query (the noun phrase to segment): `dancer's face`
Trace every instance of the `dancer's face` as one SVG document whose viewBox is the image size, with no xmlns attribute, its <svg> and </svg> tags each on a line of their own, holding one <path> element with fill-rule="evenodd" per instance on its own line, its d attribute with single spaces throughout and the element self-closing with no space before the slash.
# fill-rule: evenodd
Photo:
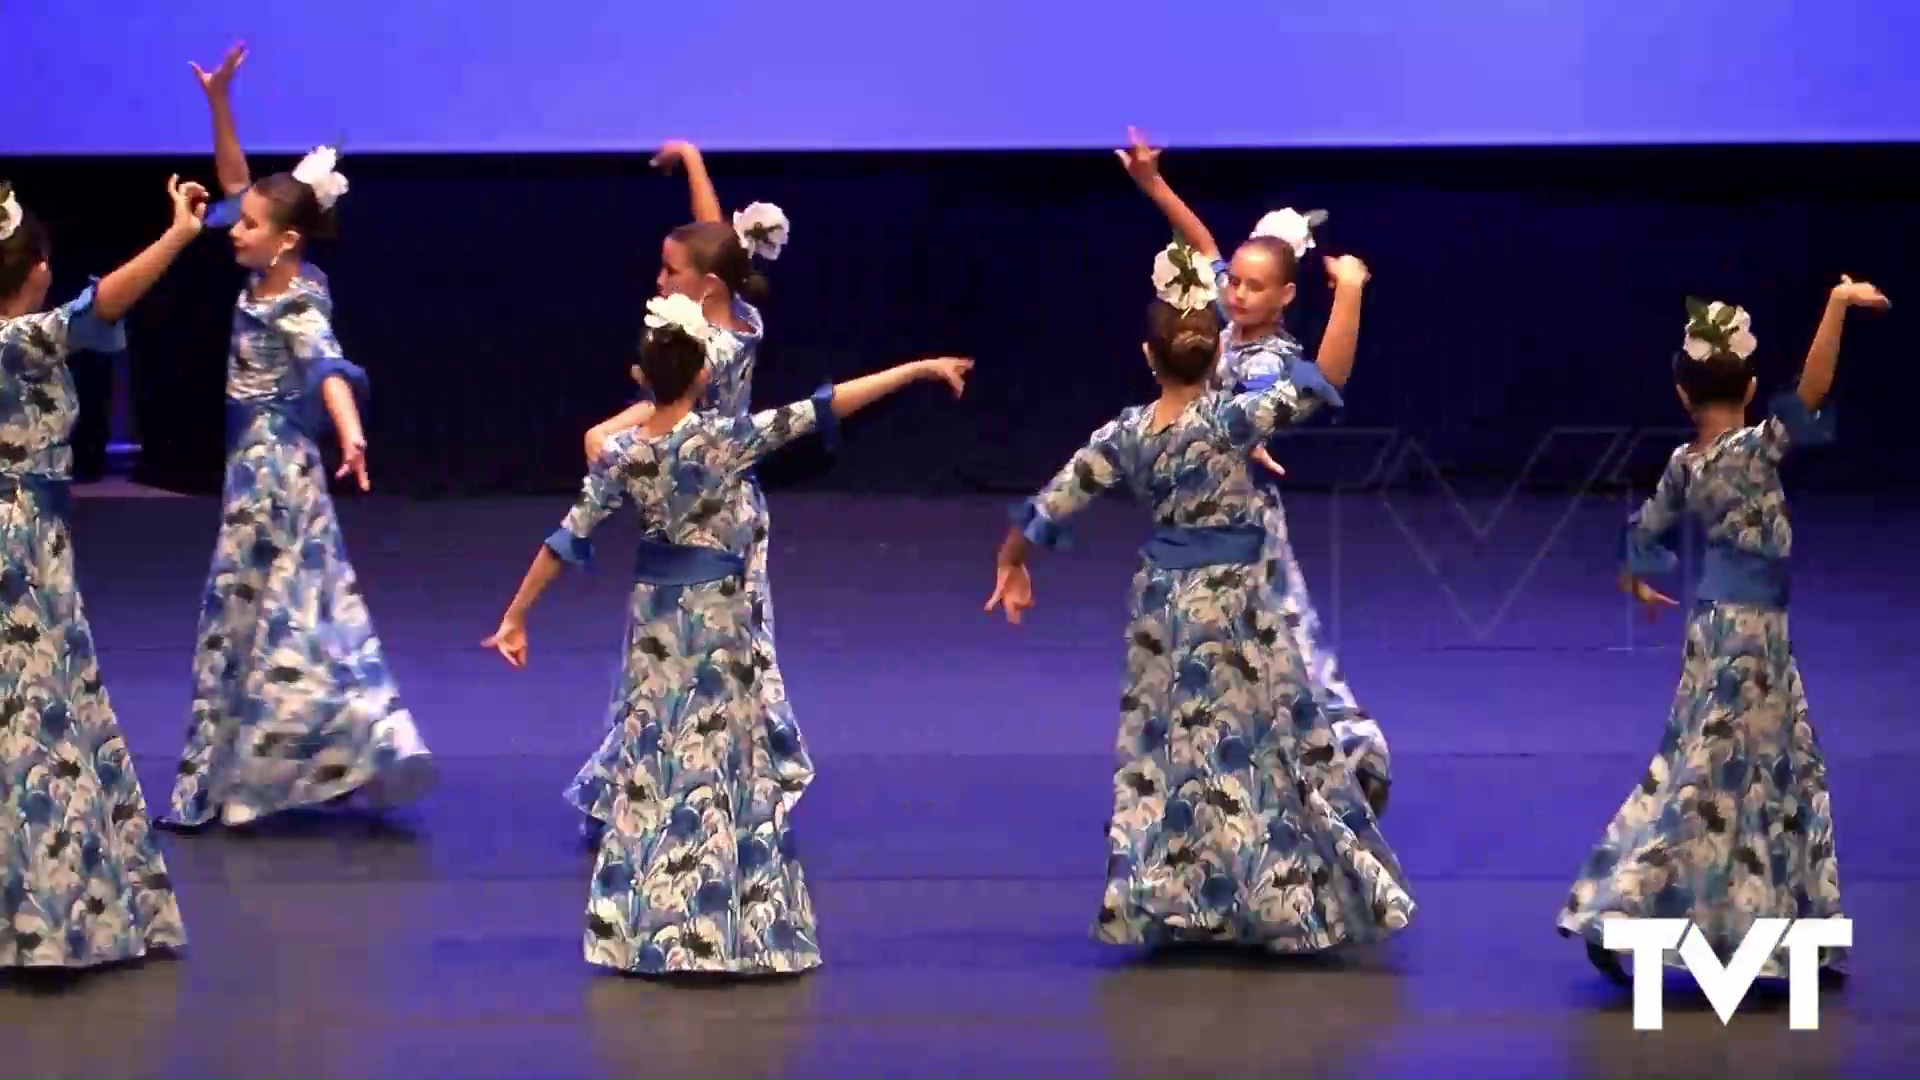
<svg viewBox="0 0 1920 1080">
<path fill-rule="evenodd" d="M 703 273 L 693 268 L 687 245 L 670 237 L 663 241 L 661 264 L 656 283 L 658 296 L 684 295 L 703 305 L 719 285 L 718 278 L 709 273 Z"/>
<path fill-rule="evenodd" d="M 1275 255 L 1262 244 L 1248 244 L 1238 248 L 1230 262 L 1226 287 L 1223 294 L 1230 321 L 1237 326 L 1268 327 L 1278 323 L 1285 308 L 1294 297 L 1296 290 L 1293 282 L 1283 279 L 1284 271 Z"/>
<path fill-rule="evenodd" d="M 275 223 L 272 202 L 250 188 L 242 197 L 237 221 L 231 230 L 231 238 L 237 263 L 250 270 L 264 271 L 280 260 L 293 256 L 300 242 L 300 233 Z"/>
</svg>

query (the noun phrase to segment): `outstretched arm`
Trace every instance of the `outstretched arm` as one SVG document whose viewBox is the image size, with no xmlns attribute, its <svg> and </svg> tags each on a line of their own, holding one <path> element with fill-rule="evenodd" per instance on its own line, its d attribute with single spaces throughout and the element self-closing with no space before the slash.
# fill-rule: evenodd
<svg viewBox="0 0 1920 1080">
<path fill-rule="evenodd" d="M 1158 168 L 1158 161 L 1161 151 L 1148 145 L 1143 134 L 1136 129 L 1128 128 L 1129 148 L 1115 151 L 1125 169 L 1142 191 L 1161 211 L 1182 241 L 1211 263 L 1221 258 L 1218 245 L 1200 218 L 1168 185 Z"/>
<path fill-rule="evenodd" d="M 723 218 L 717 193 L 706 169 L 701 151 L 689 141 L 668 142 L 652 160 L 652 165 L 670 174 L 677 165 L 685 169 L 688 182 L 694 220 L 702 222 L 721 222 Z"/>
<path fill-rule="evenodd" d="M 180 182 L 175 175 L 168 180 L 167 191 L 173 205 L 173 221 L 163 236 L 126 263 L 99 280 L 94 287 L 94 316 L 104 323 L 118 322 L 151 288 L 202 229 L 207 208 L 208 193 L 200 184 Z"/>
<path fill-rule="evenodd" d="M 229 90 L 235 74 L 246 58 L 247 52 L 244 43 L 237 43 L 229 49 L 218 68 L 209 73 L 196 63 L 191 64 L 207 98 L 214 129 L 214 150 L 217 179 L 223 193 L 229 197 L 243 193 L 251 184 L 249 167 L 238 141 L 231 107 Z"/>
<path fill-rule="evenodd" d="M 964 393 L 966 378 L 974 363 L 971 359 L 942 357 L 906 363 L 884 371 L 820 389 L 810 399 L 771 410 L 764 411 L 738 421 L 736 441 L 739 467 L 748 467 L 770 453 L 807 434 L 818 431 L 831 443 L 839 420 L 853 414 L 917 381 L 940 381 L 950 386 L 957 398 Z"/>
</svg>

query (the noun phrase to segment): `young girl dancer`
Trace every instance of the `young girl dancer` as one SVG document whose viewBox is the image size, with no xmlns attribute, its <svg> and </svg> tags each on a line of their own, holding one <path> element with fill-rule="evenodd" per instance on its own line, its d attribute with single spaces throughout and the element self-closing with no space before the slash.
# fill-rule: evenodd
<svg viewBox="0 0 1920 1080">
<path fill-rule="evenodd" d="M 219 184 L 228 197 L 211 219 L 230 227 L 236 261 L 250 273 L 236 306 L 227 384 L 228 450 L 222 523 L 205 595 L 195 657 L 193 718 L 172 798 L 172 818 L 182 825 L 243 824 L 279 811 L 335 801 L 362 790 L 383 805 L 421 795 L 433 778 L 431 759 L 400 699 L 345 552 L 316 439 L 329 419 L 339 439 L 342 462 L 336 477 L 352 476 L 367 491 L 366 444 L 355 397 L 366 390 L 365 372 L 345 360 L 331 327 L 332 302 L 324 275 L 305 261 L 308 243 L 333 231 L 335 203 L 348 187 L 329 148 L 316 149 L 292 171 L 253 181 L 236 136 L 227 92 L 246 51 L 236 45 L 214 73 L 196 68 L 212 112 Z"/>
<path fill-rule="evenodd" d="M 1848 308 L 1886 308 L 1889 302 L 1871 284 L 1844 279 L 1831 293 L 1795 390 L 1773 399 L 1770 419 L 1748 427 L 1744 413 L 1755 392 L 1753 336 L 1748 313 L 1726 304 L 1691 301 L 1684 345 L 1672 360 L 1676 391 L 1698 428 L 1695 440 L 1674 450 L 1653 494 L 1631 519 L 1624 536 L 1623 589 L 1653 608 L 1677 605 L 1639 579 L 1677 564 L 1669 546 L 1683 521 L 1691 519 L 1703 530 L 1704 560 L 1696 604 L 1688 619 L 1682 671 L 1659 754 L 1593 849 L 1557 920 L 1561 934 L 1584 937 L 1591 961 L 1613 978 L 1625 980 L 1618 956 L 1604 948 L 1603 922 L 1612 917 L 1689 918 L 1723 959 L 1732 955 L 1757 917 L 1822 918 L 1841 915 L 1825 765 L 1808 709 L 1788 630 L 1790 526 L 1778 468 L 1788 450 L 1827 443 L 1834 435 L 1833 415 L 1822 408 L 1832 381 Z M 1830 949 L 1822 967 L 1844 970 L 1844 950 Z M 1784 977 L 1785 965 L 1776 953 L 1759 974 Z"/>
<path fill-rule="evenodd" d="M 756 975 L 808 970 L 820 964 L 814 916 L 790 833 L 790 814 L 814 773 L 792 717 L 768 718 L 758 684 L 766 672 L 757 664 L 752 591 L 743 588 L 758 523 L 745 492 L 753 464 L 776 448 L 817 430 L 831 439 L 838 420 L 917 380 L 945 380 L 959 395 L 972 362 L 947 358 L 916 362 L 820 391 L 809 400 L 748 416 L 725 411 L 696 411 L 708 393 L 715 353 L 732 347 L 689 297 L 677 294 L 650 300 L 638 371 L 657 405 L 642 425 L 611 435 L 587 475 L 580 499 L 539 552 L 496 632 L 484 642 L 518 668 L 527 664 L 527 613 L 564 563 L 590 559 L 589 535 L 625 501 L 636 505 L 645 533 L 635 565 L 612 732 L 588 770 L 596 779 L 588 812 L 605 823 L 588 906 L 585 953 L 590 963 L 639 974 L 698 972 Z"/>
<path fill-rule="evenodd" d="M 117 322 L 201 231 L 207 191 L 175 178 L 168 182 L 174 220 L 163 238 L 64 305 L 41 312 L 50 281 L 50 239 L 44 224 L 23 210 L 8 185 L 0 184 L 0 449 L 0 697 L 0 968 L 81 968 L 139 958 L 153 949 L 179 949 L 187 939 L 161 851 L 150 833 L 146 803 L 102 680 L 92 635 L 76 583 L 67 515 L 72 458 L 69 441 L 79 408 L 67 358 L 74 350 L 116 351 L 124 346 Z"/>
<path fill-rule="evenodd" d="M 996 588 L 987 610 L 1002 604 L 1014 624 L 1033 603 L 1027 561 L 1030 545 L 1056 546 L 1065 539 L 1064 521 L 1106 490 L 1124 489 L 1152 505 L 1157 527 L 1134 577 L 1105 896 L 1093 935 L 1111 944 L 1244 943 L 1279 952 L 1305 952 L 1374 939 L 1406 925 L 1415 905 L 1347 767 L 1284 627 L 1263 548 L 1260 499 L 1249 469 L 1252 448 L 1326 404 L 1337 405 L 1354 356 L 1349 348 L 1323 350 L 1320 367 L 1301 359 L 1256 393 L 1236 395 L 1207 388 L 1220 340 L 1210 277 L 1165 286 L 1150 310 L 1146 356 L 1162 392 L 1155 404 L 1128 409 L 1106 426 L 1024 508 L 1000 551 Z M 1325 261 L 1336 292 L 1329 338 L 1354 341 L 1366 268 L 1349 256 Z"/>
<path fill-rule="evenodd" d="M 689 142 L 668 143 L 652 161 L 661 170 L 686 169 L 695 221 L 674 229 L 664 241 L 656 284 L 659 296 L 686 296 L 698 304 L 711 331 L 701 409 L 735 417 L 749 416 L 753 373 L 765 326 L 756 304 L 767 297 L 767 280 L 753 268 L 752 258 L 777 259 L 788 241 L 789 223 L 779 207 L 757 202 L 735 214 L 731 225 L 723 223 L 719 200 L 699 150 Z M 753 663 L 762 670 L 757 685 L 768 725 L 793 729 L 792 716 L 774 646 L 774 618 L 768 578 L 769 509 L 757 480 L 751 472 L 734 494 L 746 503 L 741 509 L 751 534 L 745 582 L 749 596 L 754 645 Z M 565 796 L 583 814 L 582 837 L 594 841 L 606 823 L 591 809 L 602 802 L 601 779 L 590 766 L 578 775 Z M 589 430 L 586 439 L 588 462 L 596 460 L 609 437 L 645 422 L 655 407 L 643 385 L 641 401 Z M 611 707 L 606 750 L 617 740 L 622 704 L 617 697 Z"/>
<path fill-rule="evenodd" d="M 1290 209 L 1267 214 L 1229 261 L 1222 259 L 1219 248 L 1203 222 L 1172 190 L 1157 168 L 1160 151 L 1149 146 L 1139 132 L 1129 129 L 1129 149 L 1116 151 L 1130 176 L 1165 215 L 1220 292 L 1219 312 L 1231 328 L 1213 376 L 1217 387 L 1256 391 L 1304 361 L 1301 347 L 1284 326 L 1285 309 L 1295 296 L 1299 262 L 1314 245 L 1310 229 L 1325 217 L 1323 211 L 1302 215 Z M 1384 811 L 1391 782 L 1389 747 L 1376 721 L 1360 707 L 1345 680 L 1334 652 L 1321 639 L 1318 617 L 1290 542 L 1277 480 L 1282 471 L 1265 444 L 1252 451 L 1264 474 L 1257 476 L 1262 522 L 1267 532 L 1265 552 L 1275 583 L 1283 592 L 1284 618 L 1319 707 L 1330 713 L 1342 753 L 1356 762 L 1359 778 L 1376 816 Z M 1337 339 L 1331 323 L 1321 343 L 1321 356 L 1335 349 L 1351 351 L 1354 343 Z M 1181 271 L 1176 257 L 1164 260 L 1156 278 L 1165 282 Z"/>
</svg>

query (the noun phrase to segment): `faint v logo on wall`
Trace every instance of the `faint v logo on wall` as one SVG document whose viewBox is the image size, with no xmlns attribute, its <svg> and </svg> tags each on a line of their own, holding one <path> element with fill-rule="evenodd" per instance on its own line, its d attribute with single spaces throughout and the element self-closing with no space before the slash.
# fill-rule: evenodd
<svg viewBox="0 0 1920 1080">
<path fill-rule="evenodd" d="M 1492 509 L 1478 516 L 1420 441 L 1402 435 L 1377 478 L 1379 504 L 1475 641 L 1485 643 L 1504 622 L 1548 556 L 1555 551 L 1576 514 L 1600 483 L 1624 483 L 1626 468 L 1649 439 L 1667 432 L 1608 426 L 1563 426 L 1550 429 L 1539 439 L 1521 467 L 1493 501 Z M 1399 490 L 1409 482 L 1438 491 L 1440 502 L 1480 549 L 1491 546 L 1499 529 L 1547 460 L 1565 454 L 1577 462 L 1569 492 L 1556 503 L 1558 510 L 1549 520 L 1544 534 L 1518 550 L 1518 569 L 1496 587 L 1491 611 L 1478 616 L 1462 594 L 1459 576 L 1449 569 L 1428 527 L 1421 527 L 1411 499 Z M 1609 531 L 1604 542 L 1610 545 L 1615 534 Z"/>
</svg>

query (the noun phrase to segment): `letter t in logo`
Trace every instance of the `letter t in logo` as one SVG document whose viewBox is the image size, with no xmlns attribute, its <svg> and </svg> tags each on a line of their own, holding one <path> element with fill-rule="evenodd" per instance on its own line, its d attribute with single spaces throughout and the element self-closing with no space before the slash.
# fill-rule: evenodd
<svg viewBox="0 0 1920 1080">
<path fill-rule="evenodd" d="M 1664 953 L 1678 946 L 1690 925 L 1686 919 L 1654 919 L 1608 918 L 1602 922 L 1604 947 L 1616 951 L 1631 951 L 1634 957 L 1633 984 L 1633 1025 L 1636 1030 L 1660 1030 L 1663 1025 Z"/>
</svg>

